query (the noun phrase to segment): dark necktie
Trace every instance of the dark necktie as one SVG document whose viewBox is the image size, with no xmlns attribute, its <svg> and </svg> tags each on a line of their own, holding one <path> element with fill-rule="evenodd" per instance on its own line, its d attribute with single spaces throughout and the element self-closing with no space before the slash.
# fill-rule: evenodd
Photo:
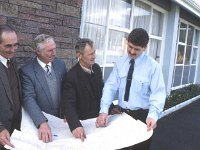
<svg viewBox="0 0 200 150">
<path fill-rule="evenodd" d="M 50 66 L 48 65 L 44 66 L 46 67 L 46 71 L 48 76 L 51 77 L 52 75 L 50 70 Z"/>
<path fill-rule="evenodd" d="M 130 89 L 132 79 L 132 75 L 134 70 L 134 64 L 135 62 L 132 58 L 130 62 L 131 64 L 129 68 L 127 79 L 126 88 L 125 90 L 124 101 L 128 101 Z"/>
<path fill-rule="evenodd" d="M 11 64 L 10 60 L 7 60 L 7 67 L 10 68 Z"/>
</svg>

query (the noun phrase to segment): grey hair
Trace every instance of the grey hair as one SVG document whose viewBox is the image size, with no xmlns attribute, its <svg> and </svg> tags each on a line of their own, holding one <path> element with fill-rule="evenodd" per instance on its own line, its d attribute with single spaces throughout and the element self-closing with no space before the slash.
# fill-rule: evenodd
<svg viewBox="0 0 200 150">
<path fill-rule="evenodd" d="M 51 40 L 55 41 L 53 40 L 55 39 L 51 36 L 46 34 L 41 34 L 37 36 L 36 36 L 34 40 L 34 46 L 33 44 L 34 49 L 37 49 L 41 51 L 44 49 L 43 44 L 46 43 L 47 43 Z"/>
<path fill-rule="evenodd" d="M 87 38 L 82 38 L 78 40 L 75 46 L 76 54 L 78 52 L 83 53 L 84 50 L 87 44 L 92 48 L 93 48 L 93 41 Z"/>
</svg>

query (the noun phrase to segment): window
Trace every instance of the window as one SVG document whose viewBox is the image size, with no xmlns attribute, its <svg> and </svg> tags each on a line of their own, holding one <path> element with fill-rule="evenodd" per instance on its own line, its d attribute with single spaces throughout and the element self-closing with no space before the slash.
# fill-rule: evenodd
<svg viewBox="0 0 200 150">
<path fill-rule="evenodd" d="M 150 36 L 150 40 L 149 45 L 147 49 L 147 53 L 159 62 L 160 60 L 160 54 L 162 47 L 163 41 L 164 21 L 164 14 L 167 12 L 162 9 L 155 6 L 149 2 L 137 0 L 84 0 L 83 3 L 82 13 L 81 33 L 81 37 L 91 38 L 94 42 L 96 49 L 96 61 L 103 68 L 103 72 L 109 73 L 109 71 L 104 70 L 109 67 L 113 67 L 114 64 L 118 58 L 126 53 L 127 45 L 127 37 L 133 28 L 142 28 L 146 29 Z"/>
<path fill-rule="evenodd" d="M 194 83 L 195 76 L 195 72 L 197 65 L 198 46 L 199 40 L 199 30 L 197 29 L 192 25 L 184 21 L 180 21 L 179 26 L 179 36 L 177 46 L 176 58 L 176 62 L 174 67 L 173 84 L 174 85 L 172 85 L 174 89 L 191 83 Z"/>
</svg>

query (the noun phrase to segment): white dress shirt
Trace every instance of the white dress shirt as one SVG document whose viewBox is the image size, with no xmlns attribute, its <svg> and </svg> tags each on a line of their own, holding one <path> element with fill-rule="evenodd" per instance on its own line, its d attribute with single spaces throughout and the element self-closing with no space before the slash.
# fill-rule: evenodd
<svg viewBox="0 0 200 150">
<path fill-rule="evenodd" d="M 127 76 L 130 65 L 130 56 L 126 55 L 120 58 L 116 63 L 110 75 L 105 84 L 102 97 L 100 113 L 108 113 L 108 110 L 113 100 L 117 90 L 119 90 L 118 101 L 119 106 L 125 109 L 137 110 L 138 109 L 149 109 L 148 117 L 152 117 L 156 122 L 164 106 L 166 97 L 166 93 L 164 81 L 162 71 L 158 63 L 153 59 L 147 55 L 143 52 L 140 56 L 135 59 L 135 63 L 134 68 L 130 90 L 129 98 L 128 102 L 124 101 L 124 98 L 126 83 Z"/>
</svg>

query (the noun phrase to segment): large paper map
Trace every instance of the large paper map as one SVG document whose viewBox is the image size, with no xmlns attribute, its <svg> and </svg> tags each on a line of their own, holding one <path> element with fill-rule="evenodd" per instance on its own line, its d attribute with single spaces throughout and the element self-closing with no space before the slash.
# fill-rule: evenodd
<svg viewBox="0 0 200 150">
<path fill-rule="evenodd" d="M 48 122 L 51 128 L 53 136 L 53 141 L 49 143 L 44 143 L 38 139 L 37 132 L 38 132 L 32 121 L 27 113 L 23 110 L 23 114 L 21 127 L 21 131 L 15 130 L 11 137 L 11 141 L 15 146 L 14 150 L 112 150 L 130 146 L 149 139 L 153 135 L 153 131 L 148 132 L 145 124 L 138 120 L 137 121 L 125 113 L 117 115 L 109 116 L 109 123 L 107 127 L 101 128 L 96 128 L 95 125 L 96 118 L 81 121 L 82 124 L 86 133 L 86 139 L 82 143 L 80 139 L 74 138 L 71 133 L 69 129 L 68 124 L 63 122 L 63 120 L 48 114 L 44 113 L 47 118 L 48 118 Z"/>
</svg>

